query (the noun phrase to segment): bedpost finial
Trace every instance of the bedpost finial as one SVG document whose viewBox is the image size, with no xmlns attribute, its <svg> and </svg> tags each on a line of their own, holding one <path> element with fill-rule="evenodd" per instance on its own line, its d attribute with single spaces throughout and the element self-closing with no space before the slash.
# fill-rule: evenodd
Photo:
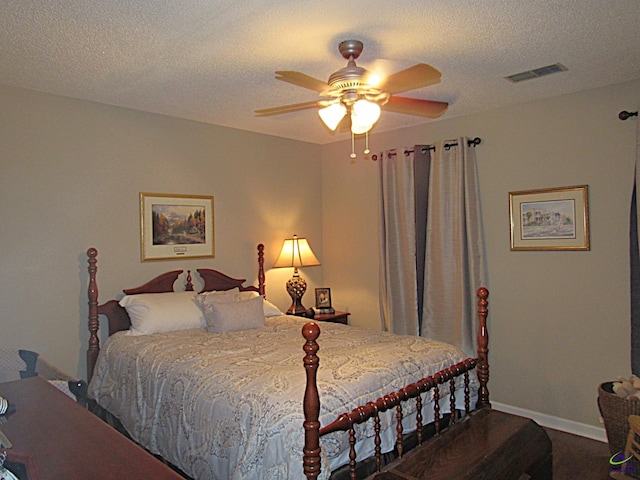
<svg viewBox="0 0 640 480">
<path fill-rule="evenodd" d="M 303 326 L 302 330 L 302 334 L 304 338 L 308 341 L 314 341 L 318 338 L 320 333 L 320 329 L 318 325 L 314 322 L 308 322 Z"/>
<path fill-rule="evenodd" d="M 477 296 L 482 299 L 487 299 L 489 295 L 489 293 L 488 289 L 484 287 L 480 287 L 477 291 Z"/>
<path fill-rule="evenodd" d="M 87 256 L 91 258 L 95 258 L 97 256 L 98 252 L 96 248 L 92 247 L 90 247 L 87 251 Z"/>
</svg>

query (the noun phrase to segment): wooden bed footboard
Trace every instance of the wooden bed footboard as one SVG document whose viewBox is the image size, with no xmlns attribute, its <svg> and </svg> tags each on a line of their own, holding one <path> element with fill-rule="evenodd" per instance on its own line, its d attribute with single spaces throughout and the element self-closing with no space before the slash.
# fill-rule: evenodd
<svg viewBox="0 0 640 480">
<path fill-rule="evenodd" d="M 381 471 L 380 430 L 379 413 L 396 407 L 396 448 L 398 459 L 403 456 L 402 403 L 413 398 L 416 402 L 416 430 L 418 446 L 422 444 L 422 403 L 421 394 L 432 390 L 434 401 L 434 423 L 436 435 L 440 434 L 440 414 L 439 410 L 440 386 L 449 383 L 450 416 L 449 420 L 452 424 L 457 421 L 455 392 L 457 379 L 462 377 L 464 388 L 465 417 L 471 410 L 470 403 L 469 372 L 475 368 L 479 386 L 475 408 L 479 409 L 490 406 L 488 384 L 489 376 L 487 319 L 489 291 L 483 287 L 477 290 L 479 325 L 477 335 L 477 358 L 469 358 L 385 396 L 342 415 L 322 428 L 319 421 L 320 399 L 316 380 L 319 363 L 317 340 L 320 334 L 319 326 L 313 322 L 306 323 L 302 330 L 302 334 L 306 341 L 303 347 L 305 354 L 303 361 L 307 379 L 303 403 L 304 414 L 305 444 L 303 450 L 303 471 L 308 480 L 317 479 L 321 471 L 321 454 L 320 437 L 336 431 L 348 431 L 350 448 L 349 459 L 350 478 L 356 480 L 356 457 L 354 425 L 373 419 L 375 436 L 375 461 L 376 473 Z"/>
</svg>

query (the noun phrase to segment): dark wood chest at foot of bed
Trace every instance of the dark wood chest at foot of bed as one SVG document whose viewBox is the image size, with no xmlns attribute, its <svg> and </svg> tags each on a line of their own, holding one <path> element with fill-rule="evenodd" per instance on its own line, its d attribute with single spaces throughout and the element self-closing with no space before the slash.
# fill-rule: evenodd
<svg viewBox="0 0 640 480">
<path fill-rule="evenodd" d="M 489 408 L 484 408 L 474 413 L 464 421 L 452 427 L 448 434 L 435 437 L 391 464 L 383 472 L 370 476 L 369 480 L 516 480 L 523 478 L 535 480 L 552 480 L 552 448 L 550 440 L 544 429 L 530 419 L 497 411 Z"/>
</svg>

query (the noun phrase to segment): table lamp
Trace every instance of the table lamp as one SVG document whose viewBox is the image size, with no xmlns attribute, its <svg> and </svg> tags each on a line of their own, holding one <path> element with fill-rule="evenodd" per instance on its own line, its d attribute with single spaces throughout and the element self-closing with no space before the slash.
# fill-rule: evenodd
<svg viewBox="0 0 640 480">
<path fill-rule="evenodd" d="M 307 285 L 305 280 L 298 274 L 298 267 L 313 266 L 321 265 L 319 261 L 312 251 L 307 240 L 293 235 L 293 238 L 285 239 L 280 253 L 273 266 L 274 268 L 285 267 L 294 267 L 293 277 L 287 281 L 286 288 L 292 300 L 292 304 L 287 311 L 287 314 L 299 315 L 305 313 L 306 309 L 302 304 L 301 299 L 306 291 Z"/>
</svg>

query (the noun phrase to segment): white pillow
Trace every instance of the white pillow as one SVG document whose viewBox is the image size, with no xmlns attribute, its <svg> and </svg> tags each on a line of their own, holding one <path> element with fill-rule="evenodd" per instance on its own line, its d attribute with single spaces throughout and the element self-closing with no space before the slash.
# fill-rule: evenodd
<svg viewBox="0 0 640 480">
<path fill-rule="evenodd" d="M 119 304 L 126 309 L 131 321 L 131 328 L 128 335 L 144 335 L 204 327 L 206 325 L 203 314 L 194 301 L 197 294 L 192 291 L 127 295 L 120 300 Z"/>
<path fill-rule="evenodd" d="M 239 291 L 238 293 L 238 297 L 240 301 L 251 299 L 256 297 L 259 296 L 259 293 L 255 291 Z"/>
<path fill-rule="evenodd" d="M 264 298 L 263 310 L 264 308 L 264 313 L 265 317 L 280 316 L 285 314 L 276 306 L 270 302 L 265 299 Z"/>
<path fill-rule="evenodd" d="M 220 291 L 204 292 L 199 294 L 195 297 L 195 301 L 203 313 L 203 320 L 210 312 L 210 306 L 214 303 L 230 303 L 239 301 L 239 289 L 233 289 L 228 291 Z M 206 321 L 204 321 L 203 327 L 206 327 Z"/>
<path fill-rule="evenodd" d="M 263 304 L 265 300 L 260 296 L 249 299 L 235 302 L 210 302 L 205 310 L 205 318 L 207 326 L 207 330 L 211 333 L 221 333 L 259 328 L 264 326 L 265 320 Z"/>
<path fill-rule="evenodd" d="M 238 287 L 232 289 L 223 291 L 217 291 L 203 292 L 199 294 L 196 299 L 196 302 L 202 306 L 202 302 L 210 301 L 215 302 L 223 302 L 240 301 L 240 292 Z"/>
<path fill-rule="evenodd" d="M 285 315 L 275 305 L 265 299 L 264 300 L 264 316 L 267 317 Z M 244 291 L 239 293 L 239 299 L 240 301 L 253 298 L 260 296 L 258 292 L 252 291 Z"/>
</svg>

